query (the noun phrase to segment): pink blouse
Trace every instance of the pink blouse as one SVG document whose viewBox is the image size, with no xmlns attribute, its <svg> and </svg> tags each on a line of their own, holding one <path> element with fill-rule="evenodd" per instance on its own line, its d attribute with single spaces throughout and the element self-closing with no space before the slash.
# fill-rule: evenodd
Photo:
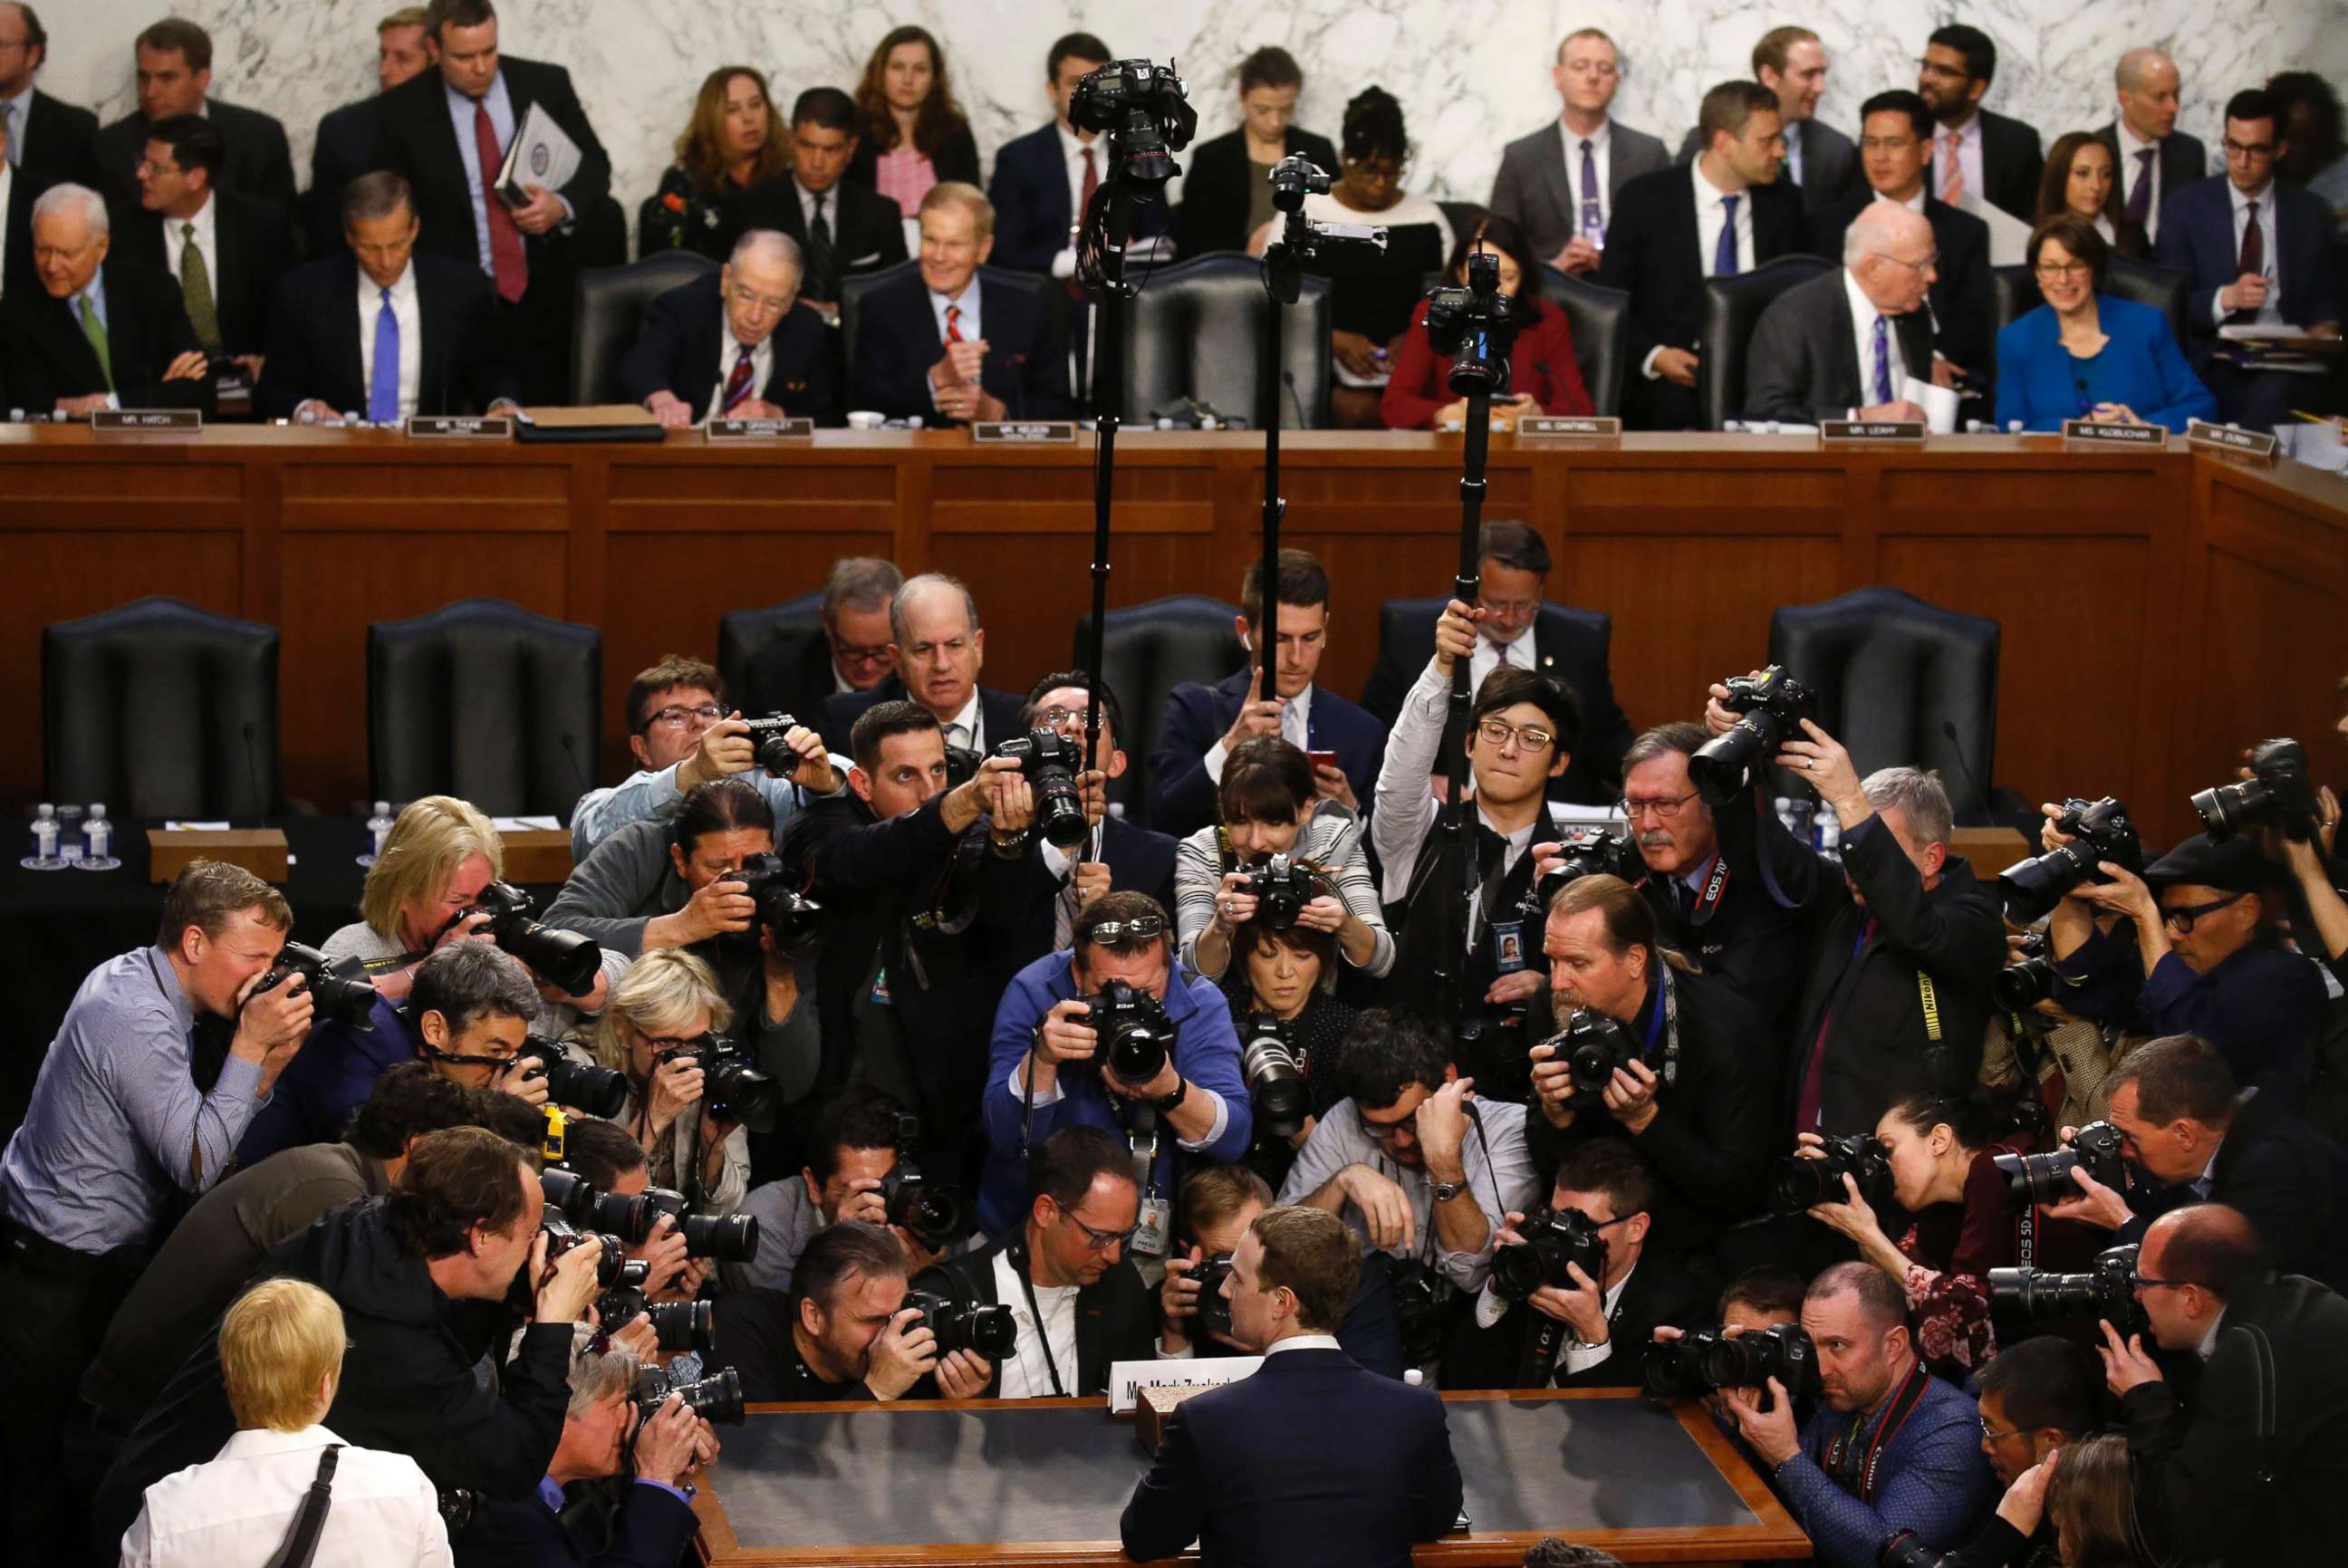
<svg viewBox="0 0 2348 1568">
<path fill-rule="evenodd" d="M 878 156 L 875 181 L 880 194 L 895 200 L 902 214 L 911 217 L 918 211 L 921 201 L 938 182 L 931 159 L 916 148 L 902 146 Z"/>
</svg>

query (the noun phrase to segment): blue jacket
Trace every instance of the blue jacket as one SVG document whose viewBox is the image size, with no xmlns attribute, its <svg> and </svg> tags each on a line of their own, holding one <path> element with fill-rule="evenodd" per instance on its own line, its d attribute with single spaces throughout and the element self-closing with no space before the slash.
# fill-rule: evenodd
<svg viewBox="0 0 2348 1568">
<path fill-rule="evenodd" d="M 1168 696 L 1152 755 L 1149 779 L 1149 827 L 1179 839 L 1218 820 L 1215 782 L 1206 774 L 1205 755 L 1226 734 L 1243 703 L 1256 696 L 1261 671 L 1248 666 L 1210 686 L 1195 683 L 1179 685 Z M 1334 751 L 1366 820 L 1385 751 L 1387 727 L 1367 710 L 1316 682 L 1313 689 L 1308 723 L 1309 748 Z"/>
<path fill-rule="evenodd" d="M 1029 1181 L 1021 1157 L 1024 1101 L 1012 1076 L 1030 1048 L 1035 1026 L 1056 1004 L 1079 996 L 1069 954 L 1056 952 L 1032 962 L 1013 977 L 998 1006 L 981 1105 L 989 1147 L 979 1194 L 980 1227 L 990 1235 L 1004 1235 L 1017 1225 L 1028 1200 Z M 1215 985 L 1177 968 L 1166 989 L 1163 1005 L 1177 1031 L 1172 1065 L 1196 1093 L 1206 1089 L 1221 1098 L 1226 1112 L 1220 1136 L 1194 1152 L 1211 1160 L 1235 1162 L 1249 1147 L 1252 1135 L 1251 1106 L 1240 1071 L 1240 1047 L 1226 1000 Z M 1031 1110 L 1025 1142 L 1032 1150 L 1065 1126 L 1090 1125 L 1124 1138 L 1123 1108 L 1129 1103 L 1108 1093 L 1096 1070 L 1063 1068 L 1056 1077 L 1057 1098 Z M 1162 1125 L 1148 1193 L 1171 1203 L 1177 1185 L 1176 1140 Z"/>
<path fill-rule="evenodd" d="M 418 1057 L 420 1043 L 399 1004 L 388 998 L 378 998 L 366 1030 L 332 1021 L 318 1024 L 275 1083 L 271 1099 L 255 1116 L 238 1147 L 239 1162 L 246 1169 L 281 1150 L 340 1140 L 350 1113 L 370 1098 L 376 1079 L 393 1066 Z"/>
<path fill-rule="evenodd" d="M 1872 1503 L 1859 1500 L 1822 1467 L 1831 1445 L 1850 1425 L 1851 1415 L 1820 1406 L 1801 1431 L 1801 1451 L 1776 1469 L 1772 1482 L 1812 1544 L 1820 1568 L 1874 1568 L 1882 1542 L 1899 1531 L 1912 1529 L 1927 1546 L 1947 1553 L 1971 1542 L 1999 1498 L 1993 1476 L 1982 1453 L 1977 1407 L 1973 1398 L 1949 1383 L 1930 1377 L 1923 1394 L 1900 1427 L 1882 1442 Z M 1873 1433 L 1863 1429 L 1855 1446 L 1862 1455 Z"/>
<path fill-rule="evenodd" d="M 2234 232 L 2229 177 L 2220 173 L 2170 192 L 2162 204 L 2156 260 L 2188 273 L 2187 311 L 2198 365 L 2216 341 L 2215 294 L 2239 277 L 2240 247 Z M 2287 323 L 2304 327 L 2338 320 L 2332 249 L 2333 228 L 2326 202 L 2311 192 L 2273 184 L 2260 200 L 2260 217 L 2269 269 L 2280 290 L 2278 311 Z"/>
<path fill-rule="evenodd" d="M 2132 926 L 2123 924 L 2108 934 L 2096 932 L 2056 966 L 2066 985 L 2055 995 L 2066 1009 L 2085 1018 L 2122 1023 L 2130 1030 L 2157 1037 L 2188 1033 L 2205 1038 L 2224 1055 L 2239 1080 L 2295 1092 L 2308 1081 L 2329 1005 L 2321 967 L 2302 954 L 2272 943 L 2253 942 L 2199 975 L 2172 952 L 2146 975 Z"/>
<path fill-rule="evenodd" d="M 2109 340 L 2096 361 L 2106 395 L 2091 400 L 2123 402 L 2145 420 L 2182 433 L 2189 418 L 2215 418 L 2217 403 L 2186 359 L 2162 311 L 2101 293 L 2095 297 L 2101 326 Z M 1996 418 L 2001 428 L 2018 419 L 2030 431 L 2059 432 L 2065 420 L 2086 416 L 2072 357 L 2060 343 L 2058 319 L 2051 306 L 2040 305 L 1998 333 Z"/>
</svg>

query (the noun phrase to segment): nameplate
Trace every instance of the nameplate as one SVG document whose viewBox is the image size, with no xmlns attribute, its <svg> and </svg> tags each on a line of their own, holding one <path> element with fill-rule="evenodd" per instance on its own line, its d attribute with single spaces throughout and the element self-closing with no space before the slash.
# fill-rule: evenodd
<svg viewBox="0 0 2348 1568">
<path fill-rule="evenodd" d="M 409 438 L 510 439 L 512 435 L 512 422 L 505 416 L 486 417 L 413 416 L 406 421 L 405 432 Z"/>
<path fill-rule="evenodd" d="M 124 410 L 102 409 L 91 413 L 91 428 L 96 433 L 121 432 L 191 431 L 202 428 L 201 411 L 194 409 Z"/>
<path fill-rule="evenodd" d="M 146 831 L 149 851 L 149 880 L 156 883 L 169 883 L 197 859 L 216 860 L 239 866 L 268 882 L 280 885 L 287 881 L 292 861 L 286 839 L 279 829 L 242 830 L 174 830 L 151 828 Z"/>
<path fill-rule="evenodd" d="M 1612 417 L 1562 417 L 1528 416 L 1518 418 L 1516 431 L 1519 438 L 1619 438 L 1622 432 L 1622 419 Z"/>
<path fill-rule="evenodd" d="M 2278 453 L 2279 440 L 2274 434 L 2248 431 L 2198 419 L 2189 420 L 2186 438 L 2190 447 L 2260 458 L 2272 458 Z"/>
<path fill-rule="evenodd" d="M 2096 422 L 2083 419 L 2070 419 L 2064 422 L 2062 432 L 2065 441 L 2101 442 L 2142 448 L 2165 449 L 2170 432 L 2164 426 Z"/>
<path fill-rule="evenodd" d="M 1075 421 L 980 421 L 971 425 L 972 438 L 976 444 L 1072 444 L 1076 441 L 1076 427 Z"/>
<path fill-rule="evenodd" d="M 1822 445 L 1849 442 L 1924 442 L 1929 428 L 1924 422 L 1907 421 L 1830 420 L 1820 422 L 1818 432 Z"/>
<path fill-rule="evenodd" d="M 1262 1364 L 1262 1357 L 1234 1356 L 1202 1357 L 1179 1360 L 1114 1361 L 1109 1379 L 1109 1410 L 1113 1416 L 1132 1414 L 1144 1388 L 1207 1388 L 1236 1381 L 1254 1372 Z"/>
<path fill-rule="evenodd" d="M 815 434 L 812 418 L 715 418 L 705 425 L 705 439 L 710 442 L 750 442 L 792 439 L 811 439 Z"/>
</svg>

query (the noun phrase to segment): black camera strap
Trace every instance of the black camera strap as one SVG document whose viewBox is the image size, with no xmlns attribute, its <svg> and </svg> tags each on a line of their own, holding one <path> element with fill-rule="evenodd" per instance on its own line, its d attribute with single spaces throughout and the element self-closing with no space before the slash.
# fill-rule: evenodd
<svg viewBox="0 0 2348 1568">
<path fill-rule="evenodd" d="M 1055 1397 L 1067 1398 L 1067 1391 L 1058 1371 L 1050 1344 L 1049 1326 L 1042 1312 L 1033 1284 L 1029 1256 L 1023 1243 L 1014 1243 L 1008 1248 L 1008 1255 L 1025 1298 Z"/>
<path fill-rule="evenodd" d="M 1661 1002 L 1658 1019 L 1651 1022 L 1643 1047 L 1651 1051 L 1655 1042 L 1656 1024 L 1660 1022 L 1664 1044 L 1663 1062 L 1657 1075 L 1661 1087 L 1669 1088 L 1676 1085 L 1681 1052 L 1677 993 L 1673 975 L 1668 962 L 1663 960 L 1658 951 L 1657 960 L 1662 971 L 1659 981 Z"/>
<path fill-rule="evenodd" d="M 312 1562 L 331 1506 L 333 1482 L 342 1445 L 331 1443 L 324 1449 L 313 1481 L 306 1492 L 290 1531 L 263 1568 L 307 1568 Z"/>
<path fill-rule="evenodd" d="M 1930 1373 L 1920 1359 L 1911 1365 L 1911 1370 L 1878 1420 L 1862 1457 L 1854 1454 L 1863 1417 L 1856 1414 L 1828 1448 L 1823 1467 L 1830 1476 L 1846 1484 L 1862 1502 L 1873 1505 L 1879 1465 L 1885 1448 L 1917 1408 L 1931 1381 Z M 1854 1470 L 1850 1463 L 1855 1457 L 1859 1460 Z"/>
</svg>

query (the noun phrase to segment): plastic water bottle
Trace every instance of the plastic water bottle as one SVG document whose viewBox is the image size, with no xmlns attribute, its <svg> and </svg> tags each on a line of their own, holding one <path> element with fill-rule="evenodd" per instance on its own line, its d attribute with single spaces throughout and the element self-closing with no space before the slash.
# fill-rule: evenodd
<svg viewBox="0 0 2348 1568">
<path fill-rule="evenodd" d="M 84 835 L 87 853 L 80 869 L 94 871 L 106 871 L 119 868 L 121 861 L 110 854 L 112 823 L 107 818 L 107 808 L 101 803 L 93 803 L 84 822 Z"/>
<path fill-rule="evenodd" d="M 366 825 L 371 836 L 369 851 L 357 857 L 357 863 L 370 868 L 381 854 L 388 833 L 395 821 L 388 801 L 377 800 L 373 803 L 373 812 Z"/>
<path fill-rule="evenodd" d="M 28 870 L 47 871 L 61 869 L 64 863 L 58 855 L 60 830 L 54 804 L 40 803 L 32 825 L 32 854 L 20 860 L 20 865 Z"/>
<path fill-rule="evenodd" d="M 59 828 L 58 854 L 66 864 L 77 864 L 83 857 L 85 849 L 81 826 L 84 810 L 81 805 L 60 803 L 57 812 Z"/>
</svg>

